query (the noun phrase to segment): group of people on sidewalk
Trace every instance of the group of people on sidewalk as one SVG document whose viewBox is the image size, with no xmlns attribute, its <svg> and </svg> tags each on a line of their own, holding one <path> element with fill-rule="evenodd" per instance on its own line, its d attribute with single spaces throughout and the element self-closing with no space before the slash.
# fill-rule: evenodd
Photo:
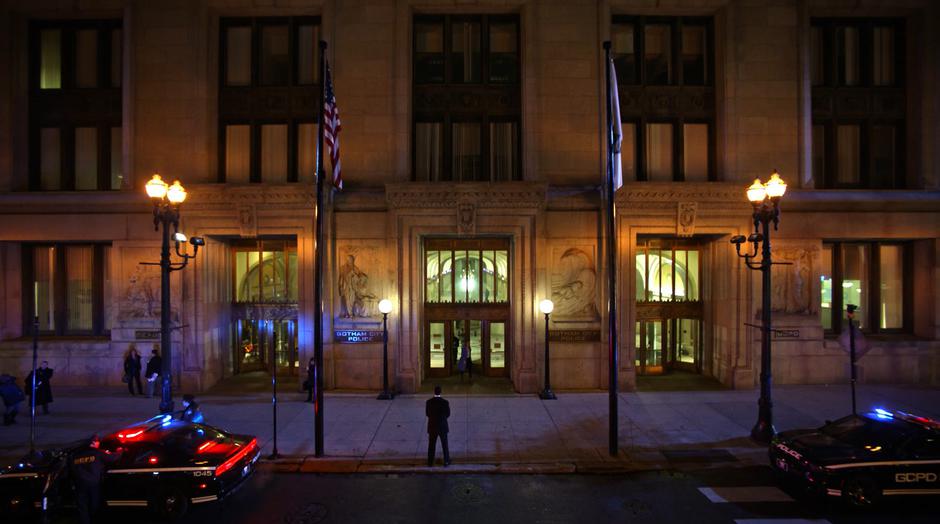
<svg viewBox="0 0 940 524">
<path fill-rule="evenodd" d="M 0 375 L 0 396 L 3 400 L 4 408 L 3 425 L 8 426 L 16 423 L 20 403 L 32 397 L 34 386 L 35 388 L 35 404 L 37 408 L 41 408 L 43 414 L 49 414 L 49 404 L 53 401 L 51 383 L 54 372 L 47 361 L 43 361 L 40 367 L 29 373 L 24 381 L 24 386 L 22 390 L 17 383 L 15 377 L 7 374 Z M 35 378 L 35 386 L 33 383 Z"/>
<path fill-rule="evenodd" d="M 144 395 L 140 375 L 142 368 L 141 362 L 142 358 L 138 352 L 135 344 L 131 343 L 124 355 L 122 381 L 127 384 L 129 392 L 132 396 L 135 395 L 134 386 L 136 384 L 137 390 L 137 394 Z M 156 343 L 151 352 L 151 356 L 146 365 L 145 373 L 145 377 L 147 384 L 147 397 L 151 399 L 154 395 L 154 390 L 160 382 L 162 370 L 162 360 Z"/>
</svg>

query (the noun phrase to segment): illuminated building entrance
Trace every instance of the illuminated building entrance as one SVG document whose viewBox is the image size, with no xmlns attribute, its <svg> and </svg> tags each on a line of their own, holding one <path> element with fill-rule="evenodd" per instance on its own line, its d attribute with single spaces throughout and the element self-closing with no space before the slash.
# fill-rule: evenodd
<svg viewBox="0 0 940 524">
<path fill-rule="evenodd" d="M 426 239 L 425 244 L 425 264 L 424 349 L 423 354 L 425 375 L 429 377 L 446 377 L 457 373 L 462 345 L 468 346 L 474 373 L 494 377 L 509 377 L 510 352 L 508 335 L 510 311 L 509 302 L 509 239 Z"/>
<path fill-rule="evenodd" d="M 637 244 L 637 253 L 635 261 L 636 288 L 636 323 L 635 340 L 636 356 L 635 363 L 638 374 L 645 375 L 663 374 L 673 369 L 700 372 L 703 346 L 702 324 L 701 265 L 700 247 L 693 243 L 670 238 L 649 238 L 639 237 Z"/>
<path fill-rule="evenodd" d="M 276 369 L 279 373 L 296 374 L 298 366 L 297 297 L 297 256 L 296 241 L 292 239 L 260 239 L 242 243 L 236 243 L 232 251 L 234 286 L 232 310 L 233 373 Z"/>
</svg>

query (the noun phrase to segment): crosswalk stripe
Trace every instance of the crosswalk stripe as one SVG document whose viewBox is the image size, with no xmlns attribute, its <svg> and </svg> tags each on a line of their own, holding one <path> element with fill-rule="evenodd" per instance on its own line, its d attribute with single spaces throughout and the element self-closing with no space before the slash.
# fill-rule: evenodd
<svg viewBox="0 0 940 524">
<path fill-rule="evenodd" d="M 793 502 L 792 498 L 782 491 L 775 487 L 769 486 L 747 486 L 743 487 L 701 487 L 697 489 L 712 503 L 737 503 L 760 502 Z"/>
<path fill-rule="evenodd" d="M 735 519 L 735 524 L 830 524 L 828 520 L 824 519 L 810 519 L 788 518 L 765 518 L 761 519 Z"/>
</svg>

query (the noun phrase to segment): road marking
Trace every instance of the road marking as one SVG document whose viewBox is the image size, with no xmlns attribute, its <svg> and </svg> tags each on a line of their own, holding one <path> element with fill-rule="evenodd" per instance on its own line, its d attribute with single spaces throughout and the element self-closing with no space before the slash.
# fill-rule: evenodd
<svg viewBox="0 0 940 524">
<path fill-rule="evenodd" d="M 748 486 L 744 487 L 701 487 L 697 489 L 712 503 L 740 503 L 763 502 L 793 502 L 792 498 L 782 491 L 775 487 L 769 486 Z"/>
<path fill-rule="evenodd" d="M 822 519 L 804 519 L 782 518 L 775 519 L 773 518 L 768 518 L 764 519 L 735 519 L 735 524 L 830 524 L 828 520 Z"/>
</svg>

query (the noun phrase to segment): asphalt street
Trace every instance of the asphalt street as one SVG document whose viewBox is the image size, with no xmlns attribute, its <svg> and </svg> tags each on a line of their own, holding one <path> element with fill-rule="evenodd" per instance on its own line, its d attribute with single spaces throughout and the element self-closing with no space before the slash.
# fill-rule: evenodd
<svg viewBox="0 0 940 524">
<path fill-rule="evenodd" d="M 940 517 L 940 500 L 911 499 L 894 501 L 866 511 L 852 510 L 835 501 L 806 500 L 790 490 L 777 489 L 768 467 L 733 467 L 695 471 L 662 471 L 617 475 L 466 475 L 437 474 L 379 475 L 334 475 L 282 474 L 260 471 L 245 486 L 226 501 L 194 507 L 182 522 L 203 524 L 208 522 L 309 524 L 316 523 L 483 523 L 487 524 L 636 523 L 762 523 L 795 524 L 800 522 L 831 523 L 936 523 Z M 99 522 L 141 523 L 158 521 L 139 509 L 106 510 Z M 69 515 L 55 522 L 74 522 Z"/>
</svg>

